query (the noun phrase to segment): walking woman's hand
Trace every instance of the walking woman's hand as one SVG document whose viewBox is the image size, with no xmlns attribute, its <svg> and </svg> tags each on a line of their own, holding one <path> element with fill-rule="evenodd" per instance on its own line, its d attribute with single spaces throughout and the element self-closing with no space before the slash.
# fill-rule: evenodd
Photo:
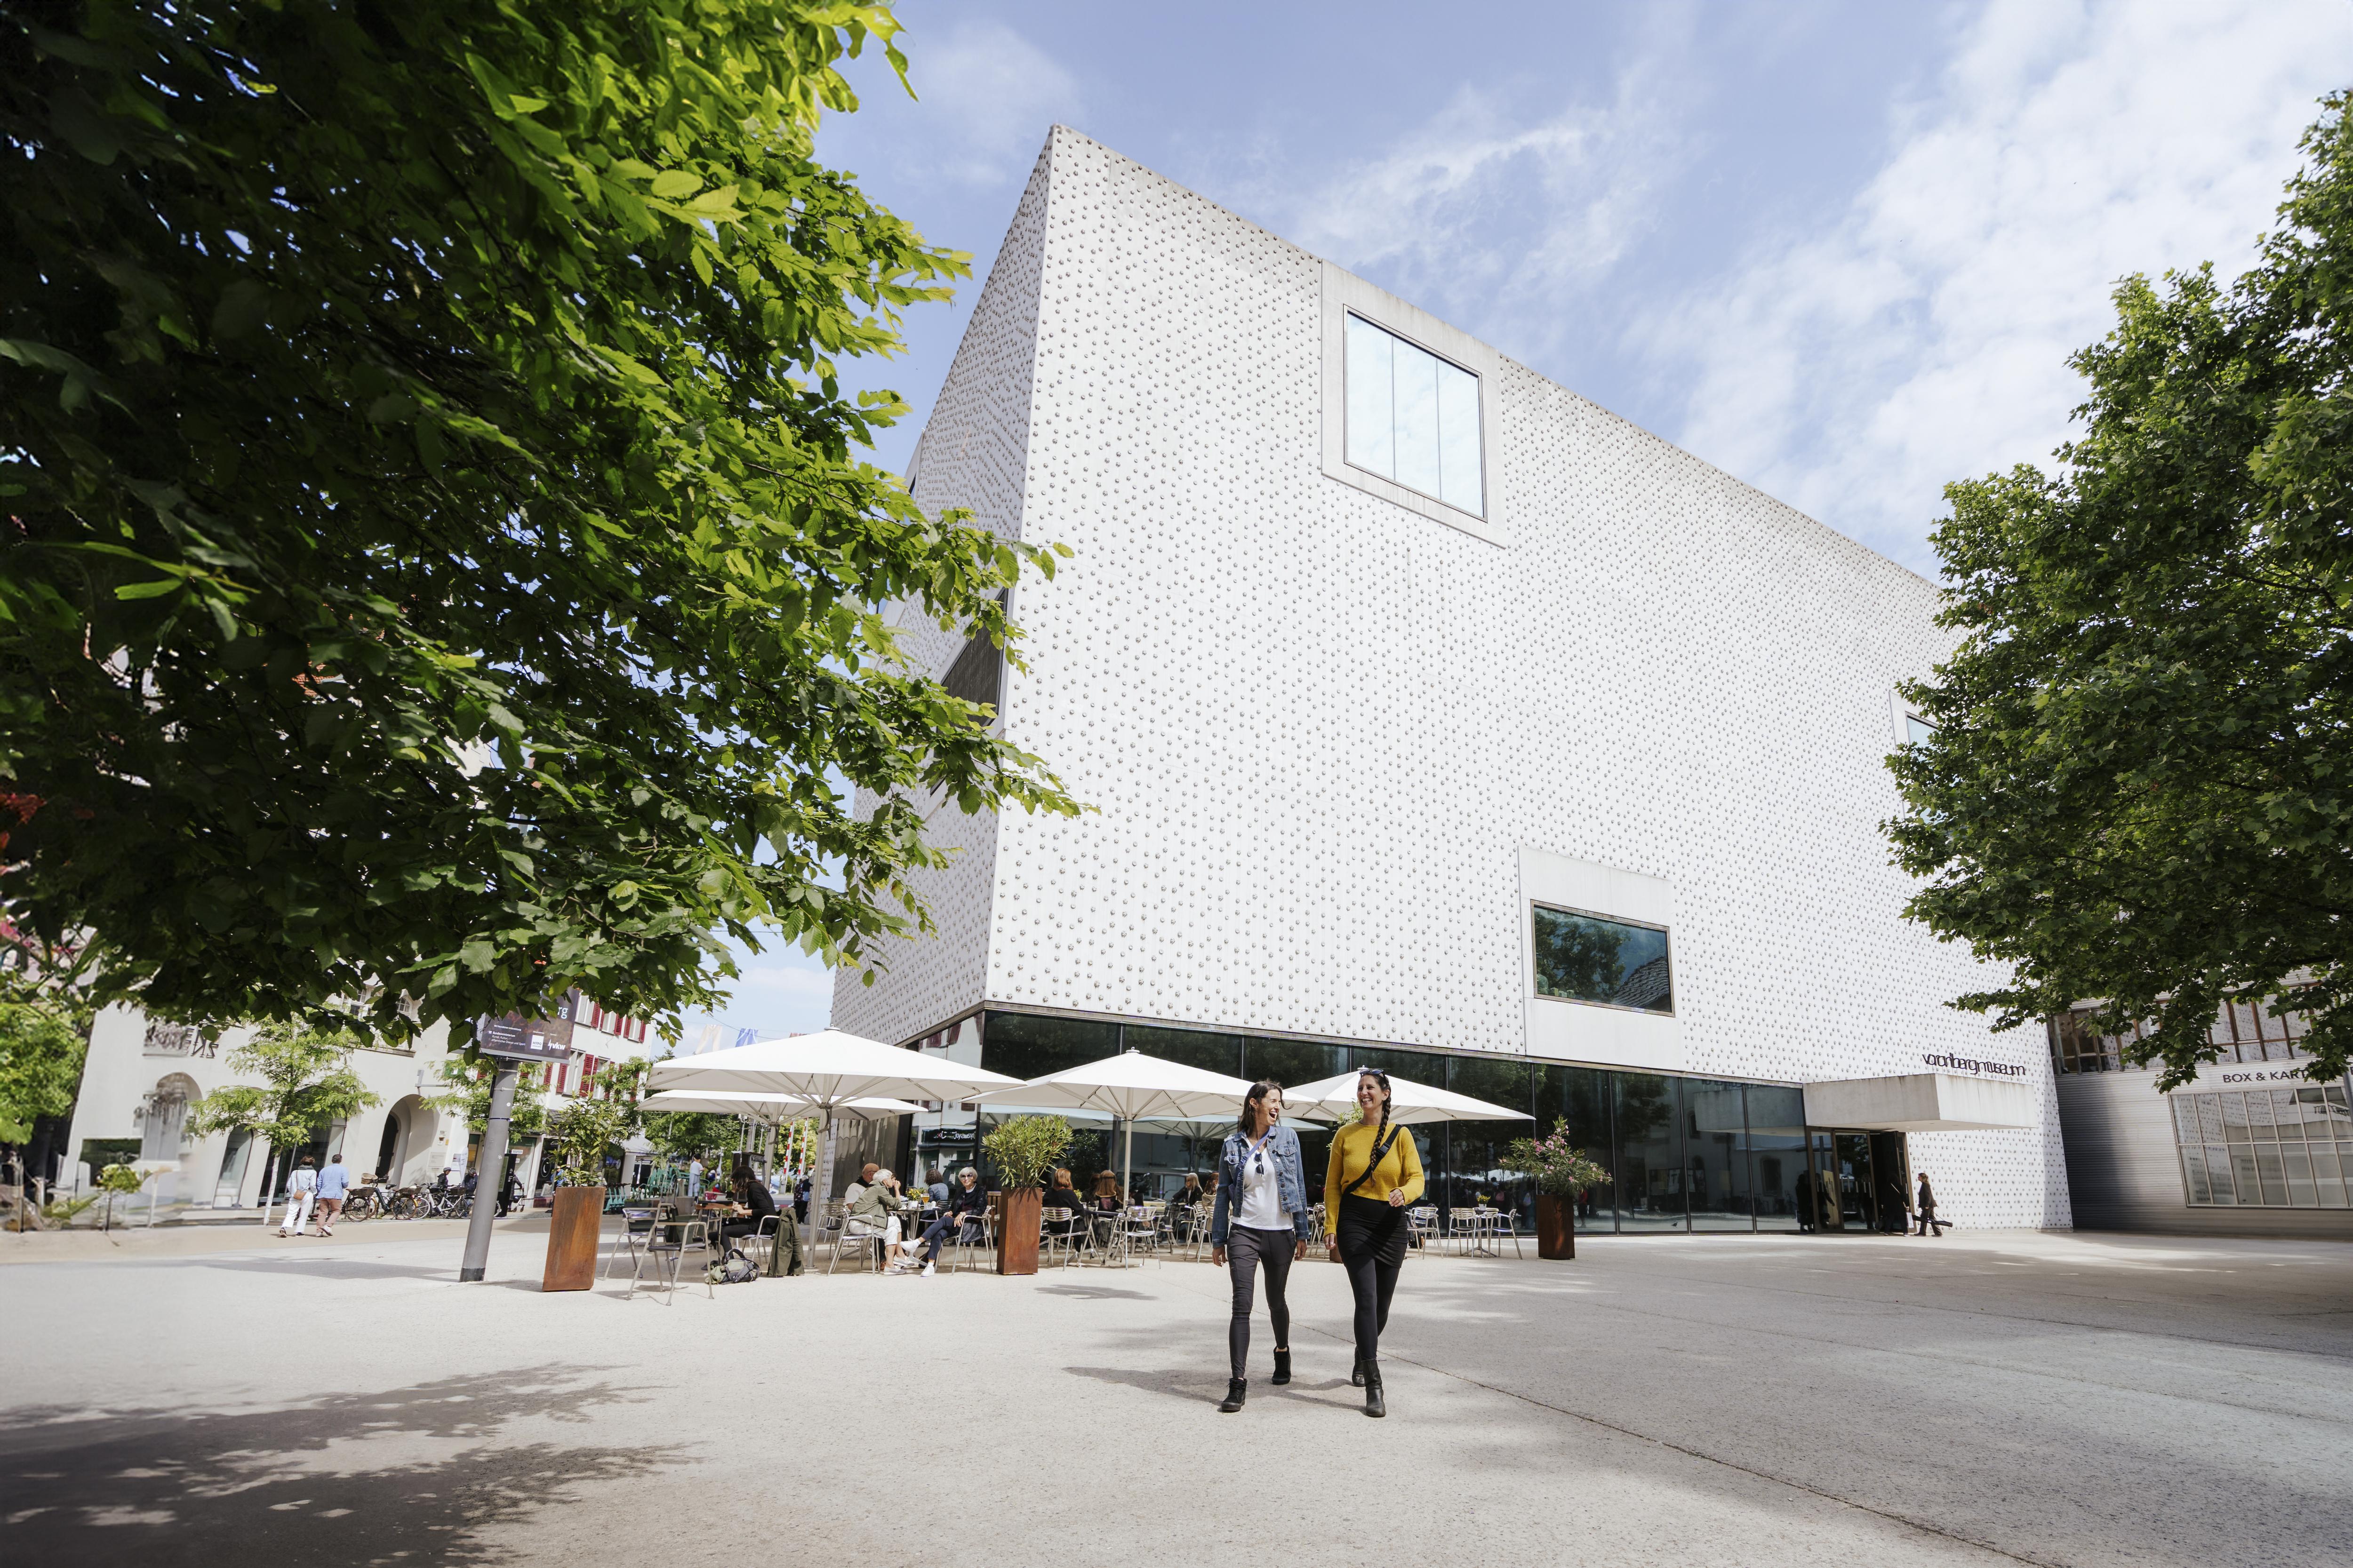
<svg viewBox="0 0 2353 1568">
<path fill-rule="evenodd" d="M 1327 1244 L 1328 1260 L 1335 1264 L 1341 1261 L 1339 1248 L 1335 1239 Z"/>
<path fill-rule="evenodd" d="M 1221 1246 L 1212 1247 L 1212 1262 L 1214 1267 L 1224 1267 L 1227 1262 L 1227 1249 Z"/>
<path fill-rule="evenodd" d="M 1402 1207 L 1407 1201 L 1401 1188 L 1392 1188 L 1388 1195 L 1388 1202 L 1393 1207 Z"/>
<path fill-rule="evenodd" d="M 1309 1242 L 1304 1237 L 1297 1238 L 1295 1245 L 1294 1261 L 1303 1260 L 1309 1251 Z"/>
</svg>

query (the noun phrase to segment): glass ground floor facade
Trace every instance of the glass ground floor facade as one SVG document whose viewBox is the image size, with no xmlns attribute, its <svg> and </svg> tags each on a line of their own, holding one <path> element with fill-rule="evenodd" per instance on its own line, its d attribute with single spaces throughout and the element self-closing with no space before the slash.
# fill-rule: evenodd
<svg viewBox="0 0 2353 1568">
<path fill-rule="evenodd" d="M 1390 1045 L 1347 1045 L 1093 1018 L 992 1011 L 980 1017 L 982 1066 L 1029 1079 L 1130 1049 L 1238 1077 L 1297 1086 L 1365 1066 L 1525 1112 L 1533 1121 L 1442 1123 L 1413 1127 L 1433 1202 L 1441 1211 L 1486 1204 L 1514 1209 L 1532 1228 L 1535 1194 L 1527 1182 L 1501 1169 L 1513 1140 L 1562 1129 L 1612 1176 L 1577 1205 L 1577 1226 L 1589 1233 L 1891 1229 L 1901 1224 L 1907 1170 L 1902 1134 L 1806 1128 L 1799 1086 L 1570 1066 L 1515 1057 L 1446 1053 Z M 1139 1122 L 1133 1131 L 1133 1174 L 1139 1194 L 1165 1195 L 1212 1167 L 1230 1121 L 1176 1125 Z M 915 1128 L 912 1140 L 927 1170 L 979 1160 L 976 1142 L 999 1117 L 984 1114 L 944 1128 Z M 1079 1134 L 1067 1162 L 1082 1185 L 1101 1170 L 1118 1170 L 1122 1131 L 1107 1121 L 1073 1120 Z M 1302 1130 L 1312 1194 L 1319 1196 L 1331 1134 Z"/>
</svg>

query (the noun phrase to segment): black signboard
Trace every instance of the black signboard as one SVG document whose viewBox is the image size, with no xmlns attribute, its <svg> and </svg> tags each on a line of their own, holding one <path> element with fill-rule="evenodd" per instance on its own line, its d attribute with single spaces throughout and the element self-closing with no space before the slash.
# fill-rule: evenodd
<svg viewBox="0 0 2353 1568">
<path fill-rule="evenodd" d="M 487 1056 L 543 1061 L 565 1061 L 571 1054 L 573 1025 L 569 1020 L 527 1019 L 513 1014 L 478 1023 L 476 1033 L 478 1048 Z"/>
</svg>

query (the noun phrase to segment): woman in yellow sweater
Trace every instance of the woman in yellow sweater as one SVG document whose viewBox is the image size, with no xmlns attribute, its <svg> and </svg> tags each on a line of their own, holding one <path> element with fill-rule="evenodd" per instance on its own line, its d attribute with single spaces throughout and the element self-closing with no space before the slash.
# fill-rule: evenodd
<svg viewBox="0 0 2353 1568">
<path fill-rule="evenodd" d="M 1410 1235 L 1406 1207 L 1422 1196 L 1425 1177 L 1414 1138 L 1407 1129 L 1390 1123 L 1391 1090 L 1387 1073 L 1368 1068 L 1360 1073 L 1357 1092 L 1360 1121 L 1335 1133 L 1331 1147 L 1325 1191 L 1326 1215 L 1331 1227 L 1331 1257 L 1345 1267 L 1354 1298 L 1356 1368 L 1353 1380 L 1366 1389 L 1365 1414 L 1377 1418 L 1387 1414 L 1377 1351 Z"/>
</svg>

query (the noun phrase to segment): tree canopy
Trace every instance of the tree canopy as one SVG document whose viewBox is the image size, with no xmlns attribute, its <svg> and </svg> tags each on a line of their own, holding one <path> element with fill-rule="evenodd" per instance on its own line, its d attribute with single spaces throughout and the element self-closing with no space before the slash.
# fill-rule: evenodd
<svg viewBox="0 0 2353 1568">
<path fill-rule="evenodd" d="M 343 1019 L 395 1037 L 446 1017 L 462 1042 L 478 1015 L 543 1014 L 571 986 L 657 1021 L 724 1000 L 725 934 L 757 949 L 764 927 L 840 963 L 869 961 L 876 937 L 926 926 L 907 874 L 942 859 L 922 830 L 925 803 L 1076 810 L 1051 775 L 903 658 L 882 611 L 900 603 L 1013 648 L 999 592 L 1052 553 L 920 509 L 857 449 L 904 409 L 894 395 L 843 391 L 839 361 L 892 351 L 900 308 L 943 298 L 967 258 L 932 246 L 811 154 L 819 114 L 856 107 L 839 61 L 878 44 L 905 79 L 887 5 L 746 0 L 14 0 L 0 23 L 0 831 L 8 835 L 0 914 L 56 950 L 80 942 L 86 994 L 194 1019 Z"/>
<path fill-rule="evenodd" d="M 87 1045 L 90 1019 L 53 996 L 45 1004 L 0 995 L 0 1143 L 23 1143 L 31 1137 L 33 1123 L 40 1117 L 66 1117 L 72 1110 Z"/>
<path fill-rule="evenodd" d="M 2353 973 L 2346 969 L 2353 889 L 2353 130 L 2339 95 L 2303 141 L 2306 158 L 2251 270 L 2226 288 L 2208 269 L 2120 284 L 2114 331 L 2071 360 L 2088 384 L 2081 438 L 2060 449 L 2056 474 L 2028 468 L 1947 487 L 1953 513 L 1934 536 L 1951 583 L 1943 621 L 1962 635 L 1954 657 L 1905 693 L 1937 732 L 1892 761 L 1908 810 L 1890 826 L 1900 864 L 1928 880 L 1910 913 L 2012 971 L 2008 984 L 1960 1000 L 2009 1027 L 2094 1000 L 2104 1033 L 2154 1021 L 2132 1059 L 2164 1063 L 2159 1087 L 2173 1088 L 2215 1055 L 2207 1033 L 2225 998 L 2270 999 L 2309 979 L 2293 1004 L 2310 1019 L 2308 1077 L 2343 1075 L 2353 1039 Z"/>
<path fill-rule="evenodd" d="M 264 1027 L 248 1043 L 230 1052 L 227 1064 L 241 1076 L 259 1082 L 224 1086 L 207 1094 L 190 1109 L 189 1128 L 199 1135 L 242 1129 L 271 1144 L 274 1154 L 288 1152 L 310 1142 L 315 1131 L 348 1119 L 379 1100 L 349 1065 L 349 1056 L 363 1042 L 352 1032 L 280 1025 Z"/>
</svg>

